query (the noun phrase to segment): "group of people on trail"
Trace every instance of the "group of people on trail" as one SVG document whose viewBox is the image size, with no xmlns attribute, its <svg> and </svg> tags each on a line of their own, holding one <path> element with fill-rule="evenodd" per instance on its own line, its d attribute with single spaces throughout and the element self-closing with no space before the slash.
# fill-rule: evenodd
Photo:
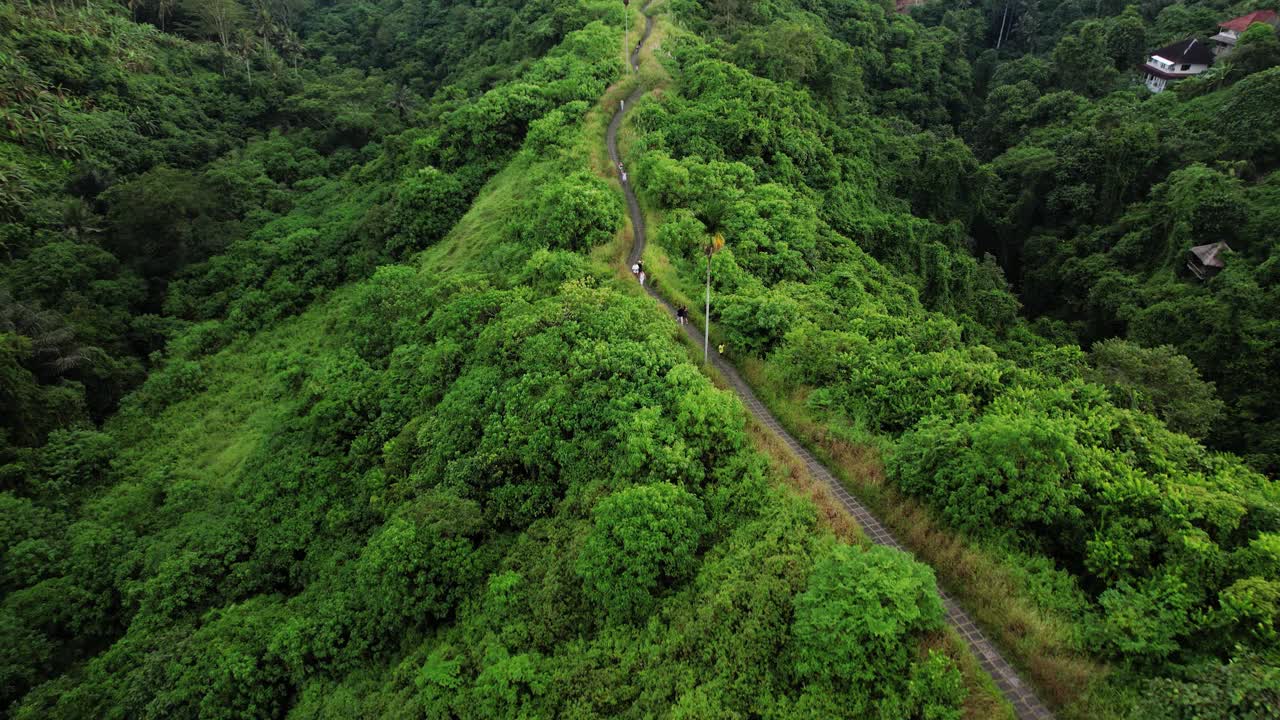
<svg viewBox="0 0 1280 720">
<path fill-rule="evenodd" d="M 647 277 L 642 260 L 638 260 L 631 265 L 631 272 L 637 277 L 639 282 L 642 287 L 646 285 Z M 680 325 L 687 325 L 689 321 L 689 313 L 686 306 L 682 305 L 676 309 L 676 316 L 677 320 Z M 621 177 L 622 181 L 626 182 L 627 176 L 622 162 L 618 162 L 617 167 Z"/>
<path fill-rule="evenodd" d="M 637 276 L 642 287 L 646 284 L 647 276 L 644 269 L 643 260 L 637 260 L 631 267 L 632 274 Z M 680 305 L 676 310 L 676 319 L 680 325 L 687 325 L 689 321 L 689 312 L 686 306 Z"/>
</svg>

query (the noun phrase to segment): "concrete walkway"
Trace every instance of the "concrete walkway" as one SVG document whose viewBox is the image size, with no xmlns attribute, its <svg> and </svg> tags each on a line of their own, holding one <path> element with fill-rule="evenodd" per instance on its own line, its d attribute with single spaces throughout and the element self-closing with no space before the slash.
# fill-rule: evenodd
<svg viewBox="0 0 1280 720">
<path fill-rule="evenodd" d="M 834 495 L 861 527 L 871 541 L 909 553 L 862 503 L 850 494 L 825 466 L 781 426 L 732 365 L 714 353 L 710 359 L 757 421 L 779 437 L 804 464 L 811 475 L 830 487 Z M 940 590 L 947 621 L 969 646 L 982 668 L 992 677 L 1002 694 L 1012 705 L 1018 718 L 1025 720 L 1044 720 L 1054 717 L 965 611 L 945 592 Z M 641 256 L 646 244 L 645 222 L 628 174 L 628 180 L 621 182 L 633 228 L 634 242 L 627 261 L 628 270 Z M 624 108 L 616 111 L 608 127 L 606 136 L 608 153 L 615 169 L 620 160 L 617 144 L 617 133 L 624 115 L 645 92 L 641 87 L 626 98 Z M 646 15 L 645 29 L 640 41 L 628 58 L 632 70 L 637 70 L 639 49 L 648 40 L 654 20 Z M 674 319 L 675 309 L 653 289 L 650 283 L 645 289 Z M 692 323 L 683 327 L 695 346 L 702 346 L 703 337 Z"/>
</svg>

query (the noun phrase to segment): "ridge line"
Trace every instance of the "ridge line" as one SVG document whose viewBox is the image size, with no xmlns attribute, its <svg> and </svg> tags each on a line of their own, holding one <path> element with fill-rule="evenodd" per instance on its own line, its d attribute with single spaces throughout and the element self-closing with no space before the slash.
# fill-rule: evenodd
<svg viewBox="0 0 1280 720">
<path fill-rule="evenodd" d="M 731 364 L 716 354 L 711 361 L 742 401 L 746 410 L 768 431 L 776 435 L 800 460 L 811 474 L 829 487 L 834 497 L 873 543 L 897 549 L 922 562 L 898 541 L 884 524 L 840 483 L 833 473 L 781 425 Z M 1002 696 L 1013 708 L 1018 720 L 1052 720 L 1053 715 L 1037 696 L 1031 684 L 1023 680 L 974 620 L 946 591 L 939 587 L 938 592 L 943 604 L 946 620 L 961 640 L 967 645 L 980 666 L 991 678 Z M 645 221 L 630 181 L 619 177 L 633 227 L 633 244 L 627 260 L 628 268 L 640 258 L 646 245 Z M 612 116 L 606 132 L 606 145 L 611 162 L 616 169 L 621 160 L 617 145 L 617 134 L 627 109 L 646 92 L 640 86 L 630 94 Z M 627 57 L 632 72 L 638 69 L 640 51 L 649 38 L 653 25 L 653 17 L 646 14 L 644 33 Z M 675 308 L 649 284 L 644 286 L 645 292 L 659 303 L 674 318 Z M 686 335 L 698 346 L 702 342 L 697 329 L 692 324 L 683 326 Z M 652 0 L 647 0 L 640 10 L 643 14 Z"/>
</svg>

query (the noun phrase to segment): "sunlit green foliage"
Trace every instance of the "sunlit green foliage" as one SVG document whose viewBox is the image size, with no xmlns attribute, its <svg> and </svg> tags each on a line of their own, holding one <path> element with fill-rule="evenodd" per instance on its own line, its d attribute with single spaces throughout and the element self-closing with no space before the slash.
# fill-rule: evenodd
<svg viewBox="0 0 1280 720">
<path fill-rule="evenodd" d="M 832 556 L 818 563 L 804 592 L 797 599 L 793 636 L 796 674 L 806 682 L 806 692 L 798 702 L 798 711 L 832 717 L 865 717 L 874 710 L 866 698 L 880 696 L 880 711 L 906 717 L 958 718 L 945 699 L 956 700 L 960 677 L 941 656 L 931 655 L 922 662 L 914 660 L 903 639 L 913 634 L 941 628 L 943 612 L 928 569 L 911 563 L 899 553 L 879 547 L 865 553 L 838 547 Z"/>
<path fill-rule="evenodd" d="M 843 433 L 889 438 L 888 481 L 925 502 L 952 527 L 995 547 L 1036 555 L 1061 569 L 1081 648 L 1113 661 L 1138 677 L 1193 678 L 1191 667 L 1220 667 L 1238 657 L 1273 656 L 1275 571 L 1239 561 L 1276 533 L 1280 493 L 1261 471 L 1274 470 L 1274 297 L 1274 133 L 1260 115 L 1279 96 L 1263 91 L 1276 69 L 1260 64 L 1158 96 L 1123 88 L 1131 65 L 1182 22 L 1171 14 L 1152 29 L 1146 10 L 1054 3 L 1056 15 L 1044 25 L 1031 5 L 1008 4 L 1014 24 L 999 31 L 1003 2 L 960 8 L 937 2 L 912 11 L 933 28 L 930 36 L 874 3 L 681 6 L 679 13 L 718 44 L 687 35 L 676 38 L 666 65 L 676 83 L 635 117 L 642 191 L 665 215 L 656 237 L 684 278 L 702 279 L 701 243 L 714 216 L 724 228 L 728 247 L 712 262 L 713 324 L 734 356 L 761 359 L 765 378 L 782 397 L 801 398 L 814 418 Z M 854 30 L 871 39 L 852 48 L 867 58 L 857 106 L 839 105 L 812 79 L 828 38 L 844 39 Z M 962 94 L 956 103 L 897 52 L 883 65 L 875 52 L 903 41 L 940 41 Z M 1202 283 L 1184 269 L 1190 246 L 1220 241 L 1230 244 L 1226 270 Z M 774 39 L 811 38 L 791 65 L 766 57 L 763 26 Z M 889 80 L 896 74 L 948 112 L 928 112 Z M 1245 456 L 1219 455 L 1186 435 Z M 1032 325 L 1021 319 L 1022 305 L 1044 318 Z M 1257 29 L 1251 44 L 1271 42 Z M 1248 702 L 1263 702 L 1255 683 Z"/>
<path fill-rule="evenodd" d="M 3 313 L 0 568 L 0 701 L 14 718 L 359 717 L 760 716 L 834 704 L 835 685 L 815 686 L 808 668 L 825 652 L 795 621 L 797 599 L 829 591 L 833 564 L 870 597 L 892 591 L 904 600 L 875 614 L 895 628 L 870 655 L 841 657 L 842 668 L 891 680 L 894 688 L 839 686 L 841 707 L 952 718 L 966 697 L 952 659 L 922 650 L 938 624 L 919 617 L 938 608 L 931 575 L 904 555 L 838 547 L 809 503 L 772 486 L 767 464 L 749 443 L 742 406 L 696 370 L 648 302 L 619 291 L 587 253 L 617 236 L 623 211 L 615 188 L 587 171 L 585 116 L 619 71 L 620 14 L 615 4 L 565 2 L 445 10 L 420 4 L 209 3 L 139 3 L 110 10 L 54 6 L 29 16 L 0 15 L 26 50 L 45 32 L 76 38 L 102 28 L 136 33 L 166 60 L 157 66 L 77 69 L 78 50 L 43 54 L 31 77 L 65 66 L 87 83 L 73 92 L 107 106 L 98 74 L 163 85 L 187 69 L 200 90 L 173 94 L 163 128 L 144 128 L 76 175 L 41 164 L 54 149 L 4 144 L 31 174 L 4 178 L 6 263 Z M 747 262 L 800 278 L 819 226 L 814 201 L 781 185 L 761 185 L 732 220 L 761 247 Z M 752 311 L 781 340 L 775 309 Z M 129 22 L 128 16 L 183 32 L 186 40 Z M 78 118 L 111 127 L 86 101 Z M 18 219 L 14 203 L 43 209 Z M 792 244 L 785 264 L 769 260 Z"/>
<path fill-rule="evenodd" d="M 13 717 L 959 717 L 966 693 L 954 661 L 936 649 L 942 614 L 930 571 L 900 553 L 836 545 L 808 503 L 778 490 L 748 437 L 741 405 L 698 373 L 649 302 L 620 291 L 589 254 L 618 237 L 624 209 L 612 182 L 591 172 L 601 95 L 621 77 L 622 7 L 602 0 L 473 3 L 277 0 L 55 2 L 0 5 L 0 706 Z M 1201 3 L 929 3 L 905 16 L 883 1 L 677 2 L 655 55 L 672 81 L 631 111 L 627 164 L 679 281 L 704 274 L 708 238 L 720 232 L 729 244 L 712 258 L 715 327 L 732 359 L 759 358 L 763 379 L 838 433 L 876 437 L 887 450 L 886 483 L 925 504 L 950 527 L 1037 569 L 1039 602 L 1064 610 L 1073 644 L 1119 669 L 1147 717 L 1270 716 L 1280 640 L 1280 492 L 1268 478 L 1280 456 L 1275 375 L 1280 72 L 1275 31 L 1254 26 L 1214 71 L 1155 97 L 1129 85 L 1134 64 L 1156 45 L 1211 31 L 1227 10 Z M 1183 270 L 1190 246 L 1228 242 L 1225 270 L 1202 282 Z"/>
<path fill-rule="evenodd" d="M 594 511 L 594 527 L 588 535 L 576 567 L 586 583 L 586 593 L 594 603 L 604 607 L 611 616 L 623 619 L 643 618 L 653 605 L 653 593 L 687 578 L 694 566 L 695 554 L 706 521 L 697 498 L 674 485 L 658 484 L 639 486 L 622 491 L 601 502 Z"/>
</svg>

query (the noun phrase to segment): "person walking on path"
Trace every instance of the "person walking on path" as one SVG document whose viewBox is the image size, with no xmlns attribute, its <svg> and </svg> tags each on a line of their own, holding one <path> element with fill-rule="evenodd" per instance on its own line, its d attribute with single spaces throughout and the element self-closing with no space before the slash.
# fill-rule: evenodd
<svg viewBox="0 0 1280 720">
<path fill-rule="evenodd" d="M 644 286 L 646 281 L 646 274 L 642 267 L 639 272 L 639 281 L 642 287 Z"/>
<path fill-rule="evenodd" d="M 677 310 L 677 317 L 678 323 L 682 326 L 687 324 L 688 320 L 688 312 L 687 308 L 682 304 Z"/>
</svg>

